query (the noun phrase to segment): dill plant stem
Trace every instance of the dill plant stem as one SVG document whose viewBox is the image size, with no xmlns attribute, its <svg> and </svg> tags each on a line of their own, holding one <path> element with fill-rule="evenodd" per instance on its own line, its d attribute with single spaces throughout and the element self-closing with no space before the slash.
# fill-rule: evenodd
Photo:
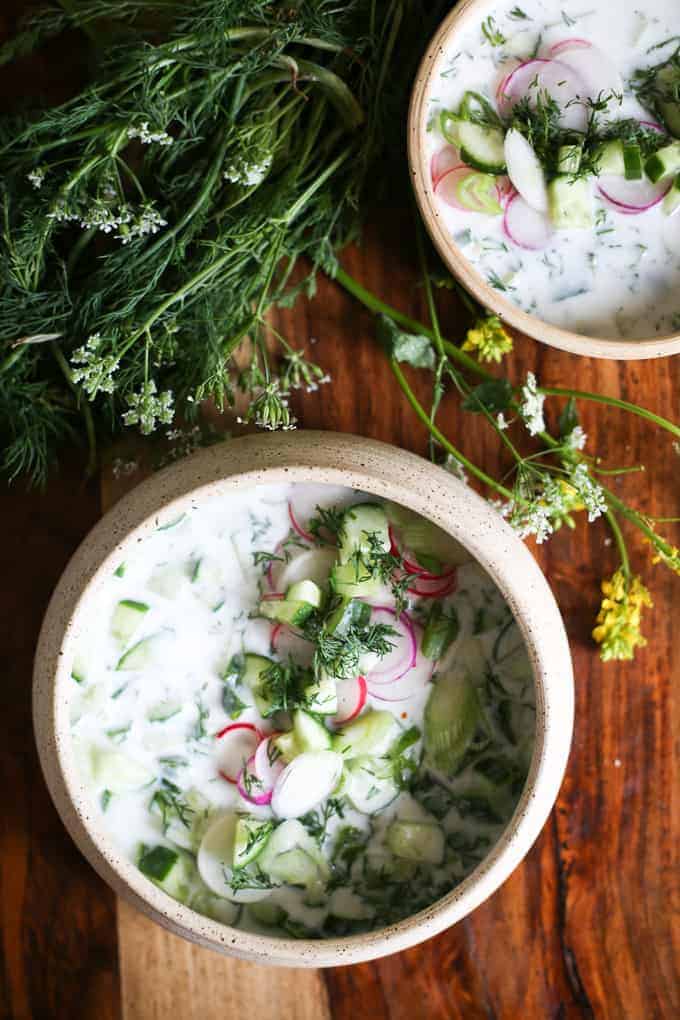
<svg viewBox="0 0 680 1020">
<path fill-rule="evenodd" d="M 621 561 L 621 568 L 627 580 L 629 579 L 631 574 L 629 557 L 627 548 L 624 537 L 615 514 L 611 509 L 608 509 L 605 514 L 607 522 L 614 538 Z"/>
</svg>

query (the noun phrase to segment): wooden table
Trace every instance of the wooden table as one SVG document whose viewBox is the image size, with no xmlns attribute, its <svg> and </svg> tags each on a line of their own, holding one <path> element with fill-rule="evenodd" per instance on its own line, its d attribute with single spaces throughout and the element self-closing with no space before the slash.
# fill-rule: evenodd
<svg viewBox="0 0 680 1020">
<path fill-rule="evenodd" d="M 673 640 L 680 585 L 659 567 L 650 579 L 656 606 L 646 623 L 649 644 L 632 665 L 601 664 L 588 636 L 599 600 L 598 581 L 616 567 L 603 526 L 561 531 L 537 554 L 562 607 L 571 640 L 576 673 L 577 711 L 573 753 L 558 803 L 533 850 L 500 891 L 463 923 L 421 946 L 375 963 L 320 972 L 273 971 L 233 961 L 188 946 L 119 903 L 79 855 L 56 816 L 39 771 L 30 720 L 31 661 L 42 613 L 61 570 L 83 535 L 124 487 L 105 468 L 98 479 L 82 482 L 82 465 L 71 459 L 44 492 L 26 492 L 19 483 L 0 497 L 2 660 L 0 779 L 3 798 L 0 832 L 0 912 L 1 926 L 0 1017 L 4 1020 L 151 1020 L 171 1015 L 178 1020 L 264 1015 L 280 1020 L 420 1020 L 492 1020 L 598 1018 L 613 1020 L 654 1020 L 680 1016 L 680 715 L 672 684 L 680 679 L 680 653 Z M 370 319 L 332 283 L 322 282 L 317 300 L 280 315 L 278 325 L 299 344 L 318 337 L 317 358 L 333 377 L 333 385 L 296 402 L 303 427 L 346 430 L 390 441 L 424 454 L 426 438 L 394 386 L 383 356 L 373 341 Z M 569 383 L 636 400 L 680 421 L 680 360 L 624 365 L 578 359 L 518 338 L 510 372 L 517 381 L 531 368 L 545 384 Z M 619 480 L 619 491 L 653 516 L 678 513 L 678 460 L 669 443 L 641 421 L 591 406 L 583 410 L 592 449 L 615 463 L 646 463 L 648 474 Z M 351 272 L 408 313 L 424 315 L 415 266 L 402 241 L 409 229 L 408 211 L 396 210 L 344 259 Z M 448 433 L 490 470 L 498 468 L 498 446 L 482 421 L 469 422 L 450 401 L 441 414 Z M 40 88 L 46 72 L 40 61 L 13 79 Z M 463 321 L 453 303 L 443 319 L 447 336 L 458 337 Z M 633 542 L 634 564 L 649 571 L 647 548 Z"/>
</svg>

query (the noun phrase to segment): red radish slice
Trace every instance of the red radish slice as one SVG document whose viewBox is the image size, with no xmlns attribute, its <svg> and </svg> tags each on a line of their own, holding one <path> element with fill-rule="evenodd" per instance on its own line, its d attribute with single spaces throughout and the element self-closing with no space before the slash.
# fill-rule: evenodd
<svg viewBox="0 0 680 1020">
<path fill-rule="evenodd" d="M 314 536 L 299 523 L 295 515 L 295 512 L 291 503 L 289 501 L 288 508 L 289 519 L 293 529 L 299 537 L 311 544 L 314 542 Z"/>
<path fill-rule="evenodd" d="M 434 663 L 423 656 L 419 652 L 414 666 L 401 678 L 393 683 L 373 686 L 369 684 L 369 693 L 371 697 L 384 702 L 396 702 L 408 700 L 421 692 L 430 683 L 434 670 Z"/>
<path fill-rule="evenodd" d="M 253 772 L 262 783 L 264 790 L 272 790 L 276 780 L 285 767 L 285 763 L 280 753 L 276 748 L 273 742 L 278 733 L 273 733 L 258 744 L 254 757 L 252 767 Z"/>
<path fill-rule="evenodd" d="M 300 549 L 293 547 L 276 546 L 275 554 L 281 558 L 271 562 L 267 577 L 269 586 L 276 591 L 286 591 L 291 584 L 303 580 L 311 580 L 323 588 L 327 587 L 330 570 L 337 558 L 337 550 L 332 547 L 315 547 Z M 286 553 L 290 558 L 286 561 Z"/>
<path fill-rule="evenodd" d="M 454 146 L 448 145 L 432 156 L 431 163 L 431 175 L 432 183 L 435 188 L 444 174 L 453 169 L 464 166 L 457 150 Z"/>
<path fill-rule="evenodd" d="M 366 703 L 367 693 L 367 681 L 362 675 L 354 678 L 338 681 L 336 685 L 338 704 L 338 711 L 331 721 L 336 725 L 342 725 L 354 719 L 361 711 Z"/>
<path fill-rule="evenodd" d="M 441 198 L 448 206 L 467 212 L 484 212 L 483 204 L 471 193 L 468 198 L 476 203 L 476 207 L 464 204 L 459 197 L 459 184 L 476 171 L 464 166 L 446 172 L 440 179 L 435 189 L 435 194 Z"/>
<path fill-rule="evenodd" d="M 238 774 L 236 785 L 239 793 L 242 798 L 251 803 L 260 806 L 270 804 L 272 797 L 272 787 L 266 788 L 264 783 L 255 772 L 255 756 L 253 755 L 248 760 Z"/>
<path fill-rule="evenodd" d="M 237 783 L 239 774 L 245 763 L 252 755 L 262 738 L 260 731 L 252 723 L 240 723 L 236 722 L 227 726 L 215 735 L 215 739 L 219 741 L 217 752 L 217 761 L 219 774 L 227 781 L 233 784 Z"/>
<path fill-rule="evenodd" d="M 571 38 L 569 39 L 561 40 L 550 47 L 549 54 L 551 58 L 556 56 L 564 50 L 583 49 L 589 49 L 592 45 L 588 40 L 581 38 Z"/>
<path fill-rule="evenodd" d="M 409 550 L 402 550 L 399 539 L 394 529 L 390 525 L 389 530 L 391 556 L 401 557 L 405 571 L 410 574 L 416 575 L 425 580 L 433 580 L 442 581 L 451 577 L 456 571 L 456 566 L 447 567 L 439 573 L 434 573 L 430 572 L 420 565 L 417 560 L 417 556 Z"/>
<path fill-rule="evenodd" d="M 367 684 L 386 684 L 398 679 L 414 665 L 417 653 L 417 642 L 412 621 L 405 611 L 399 617 L 393 608 L 386 606 L 372 606 L 371 623 L 389 624 L 397 633 L 388 638 L 393 647 L 385 656 L 379 659 L 375 666 L 366 673 Z"/>
<path fill-rule="evenodd" d="M 309 531 L 309 522 L 318 515 L 318 507 L 327 508 L 347 504 L 347 491 L 338 486 L 309 483 L 302 488 L 294 487 L 289 502 L 289 515 L 293 529 L 303 541 L 314 542 L 314 538 Z"/>
<path fill-rule="evenodd" d="M 641 126 L 654 131 L 661 134 L 666 134 L 664 127 L 657 122 L 648 121 L 644 120 L 639 122 Z"/>
<path fill-rule="evenodd" d="M 270 642 L 272 649 L 283 662 L 292 659 L 297 665 L 306 666 L 311 664 L 314 654 L 314 644 L 289 627 L 282 624 L 276 624 L 272 629 Z"/>
<path fill-rule="evenodd" d="M 507 203 L 503 224 L 504 233 L 513 243 L 527 250 L 540 250 L 546 246 L 550 239 L 552 231 L 548 217 L 532 208 L 520 195 L 516 195 Z"/>
<path fill-rule="evenodd" d="M 457 571 L 454 569 L 453 573 L 447 577 L 429 580 L 422 577 L 417 577 L 408 589 L 408 592 L 423 598 L 431 598 L 444 597 L 455 591 L 457 584 Z"/>
<path fill-rule="evenodd" d="M 632 215 L 644 212 L 661 202 L 671 185 L 672 181 L 662 181 L 655 184 L 646 179 L 634 180 L 627 180 L 621 177 L 605 175 L 598 178 L 598 190 L 611 206 L 621 213 Z"/>
<path fill-rule="evenodd" d="M 508 201 L 516 191 L 508 176 L 501 176 L 496 179 L 496 191 L 499 204 L 504 208 Z"/>
<path fill-rule="evenodd" d="M 585 96 L 595 100 L 600 96 L 607 97 L 613 95 L 621 96 L 623 92 L 623 80 L 617 68 L 603 51 L 593 46 L 585 47 L 580 46 L 571 48 L 566 46 L 560 51 L 559 62 L 571 69 L 585 86 L 586 90 Z"/>
<path fill-rule="evenodd" d="M 527 97 L 533 106 L 539 94 L 546 93 L 557 102 L 561 110 L 560 123 L 564 129 L 584 131 L 587 125 L 587 112 L 584 106 L 574 101 L 587 96 L 588 90 L 576 70 L 559 60 L 532 59 L 521 64 L 501 82 L 497 95 L 498 105 L 502 115 L 507 116 L 520 99 Z"/>
</svg>

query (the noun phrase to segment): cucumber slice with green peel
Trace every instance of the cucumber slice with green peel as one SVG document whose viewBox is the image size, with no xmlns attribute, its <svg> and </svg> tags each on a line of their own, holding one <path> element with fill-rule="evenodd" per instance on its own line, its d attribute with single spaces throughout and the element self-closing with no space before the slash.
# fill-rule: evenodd
<svg viewBox="0 0 680 1020">
<path fill-rule="evenodd" d="M 351 627 L 366 627 L 370 620 L 371 608 L 368 603 L 355 599 L 343 599 L 325 621 L 325 628 L 327 632 L 343 636 L 347 634 Z"/>
<path fill-rule="evenodd" d="M 362 558 L 375 553 L 388 553 L 391 546 L 388 521 L 384 509 L 380 505 L 372 503 L 361 503 L 349 507 L 344 513 L 339 534 L 339 559 L 341 564 L 347 563 L 354 557 Z"/>
<path fill-rule="evenodd" d="M 143 619 L 149 608 L 147 604 L 133 600 L 121 600 L 117 605 L 112 616 L 111 625 L 111 634 L 122 644 L 127 644 L 142 623 Z"/>
<path fill-rule="evenodd" d="M 352 561 L 344 564 L 337 564 L 332 570 L 330 576 L 331 587 L 336 594 L 346 599 L 363 598 L 370 598 L 378 594 L 381 590 L 381 582 L 378 576 L 371 573 L 369 569 L 361 562 Z"/>
<path fill-rule="evenodd" d="M 272 708 L 272 702 L 265 688 L 263 674 L 274 665 L 273 660 L 259 655 L 248 653 L 243 656 L 242 666 L 241 681 L 252 691 L 256 706 L 261 715 L 267 716 Z"/>
<path fill-rule="evenodd" d="M 398 530 L 402 546 L 417 557 L 421 555 L 432 558 L 447 567 L 469 563 L 472 557 L 464 547 L 439 527 L 411 510 L 394 503 L 388 503 L 386 509 L 389 519 Z"/>
<path fill-rule="evenodd" d="M 304 689 L 304 702 L 309 711 L 320 715 L 329 716 L 335 715 L 338 710 L 338 698 L 336 681 L 323 670 L 317 678 Z"/>
<path fill-rule="evenodd" d="M 393 779 L 391 763 L 384 759 L 367 756 L 363 756 L 349 760 L 345 768 L 345 783 L 343 793 L 358 812 L 370 815 L 381 811 L 396 799 L 400 791 Z"/>
<path fill-rule="evenodd" d="M 567 175 L 554 178 L 548 186 L 550 220 L 556 229 L 583 229 L 592 228 L 594 223 L 592 189 L 590 179 L 583 177 L 575 179 Z"/>
<path fill-rule="evenodd" d="M 95 746 L 90 751 L 90 766 L 93 779 L 96 784 L 106 788 L 113 793 L 124 793 L 140 789 L 152 782 L 155 776 L 146 766 L 132 758 L 124 752 Z"/>
<path fill-rule="evenodd" d="M 233 868 L 242 868 L 254 861 L 262 852 L 273 829 L 273 823 L 269 820 L 247 816 L 242 816 L 237 819 L 234 837 L 232 864 Z"/>
<path fill-rule="evenodd" d="M 318 750 L 314 751 L 304 751 L 293 758 L 277 779 L 274 788 L 271 803 L 272 810 L 278 818 L 287 819 L 299 818 L 315 807 L 333 793 L 341 776 L 343 764 L 342 757 L 331 750 Z"/>
<path fill-rule="evenodd" d="M 311 603 L 304 601 L 294 601 L 286 598 L 282 599 L 262 599 L 259 605 L 259 613 L 264 618 L 291 626 L 302 626 L 314 611 L 316 607 Z"/>
<path fill-rule="evenodd" d="M 670 133 L 676 138 L 680 138 L 680 103 L 672 101 L 659 101 L 657 104 L 658 111 Z"/>
<path fill-rule="evenodd" d="M 435 602 L 430 612 L 421 641 L 421 650 L 423 655 L 433 661 L 437 661 L 444 656 L 458 636 L 460 625 L 455 609 L 451 606 L 446 612 L 440 602 Z"/>
<path fill-rule="evenodd" d="M 185 902 L 189 894 L 192 868 L 189 858 L 181 852 L 162 845 L 151 847 L 142 844 L 139 851 L 137 862 L 138 868 L 143 874 L 171 896 L 181 902 Z"/>
<path fill-rule="evenodd" d="M 506 159 L 504 146 L 505 138 L 503 131 L 498 129 L 466 121 L 458 123 L 456 130 L 462 161 L 473 168 L 482 172 L 495 175 L 504 173 L 506 168 Z"/>
<path fill-rule="evenodd" d="M 280 734 L 272 740 L 274 745 L 284 759 L 289 762 L 293 760 L 302 751 L 295 737 L 293 731 L 288 731 Z"/>
<path fill-rule="evenodd" d="M 577 143 L 560 146 L 558 153 L 558 171 L 562 174 L 573 174 L 577 173 L 580 167 L 582 158 L 583 148 L 582 144 Z"/>
<path fill-rule="evenodd" d="M 447 774 L 453 773 L 473 738 L 481 715 L 481 709 L 476 689 L 470 678 L 457 668 L 440 676 L 434 685 L 425 709 L 425 764 Z"/>
<path fill-rule="evenodd" d="M 206 889 L 201 889 L 191 897 L 188 905 L 198 913 L 228 926 L 235 926 L 239 919 L 242 907 L 222 897 L 215 896 Z"/>
<path fill-rule="evenodd" d="M 328 904 L 329 913 L 335 917 L 347 920 L 369 920 L 375 916 L 375 907 L 366 901 L 352 889 L 348 887 L 336 887 L 330 896 Z"/>
<path fill-rule="evenodd" d="M 249 914 L 260 924 L 270 927 L 279 926 L 286 916 L 284 909 L 279 905 L 268 900 L 265 900 L 258 903 L 251 904 L 247 909 Z"/>
<path fill-rule="evenodd" d="M 663 203 L 663 211 L 669 216 L 674 215 L 680 208 L 680 172 L 676 178 L 673 185 L 665 197 Z"/>
<path fill-rule="evenodd" d="M 503 211 L 498 199 L 495 179 L 491 174 L 483 172 L 475 172 L 462 177 L 457 188 L 458 197 L 463 205 L 470 210 L 484 213 L 488 215 L 500 215 Z"/>
<path fill-rule="evenodd" d="M 286 600 L 304 602 L 309 604 L 318 609 L 321 605 L 323 600 L 323 593 L 317 584 L 311 580 L 302 580 L 292 584 L 287 590 L 285 596 Z"/>
<path fill-rule="evenodd" d="M 597 156 L 597 174 L 603 176 L 625 176 L 625 167 L 623 145 L 622 140 L 613 140 L 602 145 L 599 149 Z"/>
<path fill-rule="evenodd" d="M 160 643 L 161 634 L 155 634 L 141 639 L 123 654 L 115 667 L 117 671 L 137 671 L 142 669 L 149 665 L 153 662 L 157 648 Z"/>
<path fill-rule="evenodd" d="M 148 721 L 153 722 L 165 722 L 177 715 L 182 711 L 182 704 L 175 701 L 163 701 L 151 708 L 147 714 Z"/>
<path fill-rule="evenodd" d="M 328 730 L 312 716 L 303 710 L 298 709 L 293 714 L 293 733 L 297 747 L 302 751 L 331 750 L 331 736 Z"/>
<path fill-rule="evenodd" d="M 435 865 L 441 864 L 444 860 L 445 848 L 445 838 L 442 829 L 434 822 L 425 822 L 396 820 L 390 826 L 387 832 L 386 843 L 392 853 L 397 857 L 416 862 L 423 862 Z"/>
<path fill-rule="evenodd" d="M 626 180 L 640 180 L 643 176 L 643 162 L 642 153 L 640 147 L 637 143 L 625 142 L 623 146 L 624 172 L 624 176 Z"/>
<path fill-rule="evenodd" d="M 347 759 L 359 758 L 367 755 L 377 757 L 387 753 L 400 734 L 401 728 L 391 712 L 382 710 L 369 710 L 334 735 L 332 739 L 332 749 Z"/>
<path fill-rule="evenodd" d="M 330 878 L 330 867 L 318 845 L 300 822 L 294 819 L 289 819 L 279 824 L 271 835 L 263 852 L 258 859 L 258 865 L 262 870 L 274 883 L 301 886 L 314 893 L 320 892 Z"/>
<path fill-rule="evenodd" d="M 676 141 L 658 150 L 647 159 L 645 163 L 645 171 L 649 179 L 654 183 L 680 172 L 680 141 Z"/>
<path fill-rule="evenodd" d="M 249 872 L 247 866 L 239 871 L 239 884 L 235 889 L 232 885 L 234 844 L 238 819 L 235 814 L 230 813 L 221 816 L 212 823 L 203 836 L 197 854 L 197 864 L 199 873 L 206 886 L 216 895 L 237 903 L 255 902 L 269 896 L 270 888 L 264 887 L 258 878 L 257 871 Z M 252 874 L 252 886 L 247 886 L 248 878 Z"/>
</svg>

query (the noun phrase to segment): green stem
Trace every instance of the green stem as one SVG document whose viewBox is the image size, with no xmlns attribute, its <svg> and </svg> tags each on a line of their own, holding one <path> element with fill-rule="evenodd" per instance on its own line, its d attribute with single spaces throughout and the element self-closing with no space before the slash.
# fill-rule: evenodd
<svg viewBox="0 0 680 1020">
<path fill-rule="evenodd" d="M 616 517 L 612 510 L 607 510 L 606 517 L 617 547 L 621 561 L 621 567 L 626 579 L 630 579 L 630 563 L 627 549 L 623 534 L 619 525 Z"/>
<path fill-rule="evenodd" d="M 668 431 L 680 440 L 680 428 L 669 420 L 633 403 L 617 398 L 584 391 L 565 388 L 539 386 L 539 391 L 547 395 L 563 396 L 603 404 L 621 409 L 651 422 Z"/>
<path fill-rule="evenodd" d="M 94 474 L 97 462 L 96 434 L 91 409 L 88 401 L 82 397 L 73 381 L 69 365 L 60 347 L 55 342 L 51 347 L 52 352 L 64 376 L 69 388 L 75 396 L 77 405 L 83 416 L 85 424 L 89 452 L 86 473 L 89 478 Z"/>
</svg>

